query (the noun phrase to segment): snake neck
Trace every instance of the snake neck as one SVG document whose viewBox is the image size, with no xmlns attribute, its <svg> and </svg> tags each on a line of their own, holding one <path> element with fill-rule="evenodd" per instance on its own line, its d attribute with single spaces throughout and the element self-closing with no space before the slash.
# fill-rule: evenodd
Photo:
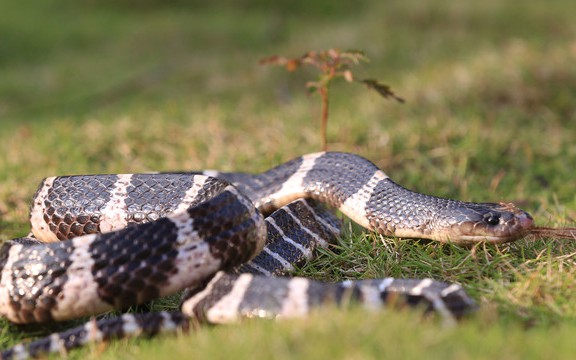
<svg viewBox="0 0 576 360">
<path fill-rule="evenodd" d="M 251 198 L 260 211 L 266 214 L 298 198 L 312 198 L 326 203 L 336 208 L 360 225 L 384 235 L 411 238 L 420 238 L 464 244 L 482 241 L 495 242 L 512 241 L 524 235 L 533 225 L 531 216 L 519 209 L 492 203 L 472 203 L 432 196 L 411 191 L 397 184 L 371 162 L 354 154 L 334 152 L 320 152 L 306 155 L 250 178 L 249 183 L 238 179 L 229 179 Z"/>
</svg>

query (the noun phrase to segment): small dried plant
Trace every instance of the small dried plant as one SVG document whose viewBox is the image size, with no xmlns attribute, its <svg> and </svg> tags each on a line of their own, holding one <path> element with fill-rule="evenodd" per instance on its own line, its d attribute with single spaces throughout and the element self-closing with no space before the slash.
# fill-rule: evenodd
<svg viewBox="0 0 576 360">
<path fill-rule="evenodd" d="M 374 79 L 356 79 L 352 71 L 352 67 L 368 60 L 363 51 L 353 50 L 341 51 L 337 49 L 330 49 L 321 51 L 310 51 L 299 57 L 295 58 L 287 58 L 282 56 L 276 55 L 261 59 L 259 63 L 264 64 L 282 65 L 290 72 L 295 71 L 303 66 L 308 65 L 316 68 L 320 72 L 317 79 L 306 83 L 307 90 L 312 93 L 319 93 L 321 100 L 321 112 L 320 119 L 321 125 L 320 132 L 322 149 L 327 151 L 327 139 L 326 135 L 329 113 L 329 91 L 331 83 L 338 78 L 344 78 L 348 83 L 355 82 L 362 83 L 385 98 L 393 99 L 399 102 L 404 102 L 404 100 L 396 95 L 389 86 Z"/>
</svg>

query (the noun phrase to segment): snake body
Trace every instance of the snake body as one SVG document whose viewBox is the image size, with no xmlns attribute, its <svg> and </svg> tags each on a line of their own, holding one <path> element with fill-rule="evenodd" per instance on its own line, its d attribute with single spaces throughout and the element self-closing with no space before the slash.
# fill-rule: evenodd
<svg viewBox="0 0 576 360">
<path fill-rule="evenodd" d="M 514 206 L 503 204 L 462 202 L 412 192 L 395 183 L 372 163 L 353 154 L 328 152 L 305 155 L 260 174 L 207 172 L 203 175 L 187 173 L 65 176 L 44 179 L 37 192 L 31 210 L 32 238 L 5 241 L 0 250 L 0 314 L 17 323 L 42 322 L 68 319 L 141 303 L 188 288 L 181 308 L 185 316 L 166 313 L 132 315 L 95 324 L 91 332 L 105 338 L 115 332 L 130 333 L 128 323 L 135 324 L 142 318 L 150 333 L 177 327 L 189 317 L 214 322 L 229 322 L 241 316 L 290 317 L 303 315 L 313 308 L 329 301 L 340 304 L 351 299 L 373 308 L 385 305 L 392 294 L 402 295 L 410 306 L 419 303 L 448 317 L 457 317 L 471 308 L 473 303 L 459 286 L 431 280 L 392 279 L 326 284 L 300 278 L 274 278 L 269 275 L 284 274 L 292 265 L 310 257 L 316 247 L 325 246 L 338 235 L 338 220 L 315 202 L 320 201 L 338 209 L 360 225 L 385 235 L 422 238 L 465 244 L 481 241 L 498 243 L 514 240 L 524 235 L 534 224 L 530 215 Z M 20 345 L 4 353 L 2 358 L 26 354 L 31 355 L 60 346 L 69 347 L 66 335 L 78 340 L 90 337 L 85 327 L 25 347 Z M 39 244 L 36 239 L 51 242 Z M 125 325 L 112 325 L 115 320 Z"/>
</svg>

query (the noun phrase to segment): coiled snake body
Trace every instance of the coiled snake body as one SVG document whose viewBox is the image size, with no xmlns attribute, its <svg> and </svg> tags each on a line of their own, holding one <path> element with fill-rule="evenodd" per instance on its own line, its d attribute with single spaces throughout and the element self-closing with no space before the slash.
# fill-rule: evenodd
<svg viewBox="0 0 576 360">
<path fill-rule="evenodd" d="M 0 251 L 0 314 L 17 323 L 44 322 L 74 318 L 141 303 L 186 289 L 182 307 L 183 312 L 129 315 L 88 325 L 26 345 L 19 345 L 3 353 L 3 357 L 30 355 L 77 346 L 88 340 L 128 335 L 131 331 L 155 332 L 185 326 L 188 317 L 214 322 L 227 322 L 242 316 L 289 317 L 303 315 L 316 306 L 328 302 L 343 304 L 351 299 L 371 307 L 384 306 L 391 294 L 403 295 L 409 305 L 420 303 L 448 318 L 458 317 L 474 306 L 461 287 L 428 279 L 388 279 L 328 284 L 300 278 L 275 278 L 269 276 L 283 274 L 295 264 L 310 257 L 316 247 L 325 246 L 339 234 L 339 221 L 315 201 L 320 201 L 338 209 L 360 225 L 385 235 L 421 238 L 465 244 L 481 241 L 497 243 L 517 239 L 533 226 L 533 219 L 527 213 L 510 205 L 487 203 L 479 204 L 446 199 L 415 193 L 396 184 L 369 161 L 352 154 L 327 152 L 306 155 L 258 175 L 208 172 L 203 175 L 188 173 L 65 176 L 44 179 L 37 192 L 31 209 L 32 237 L 5 241 Z"/>
</svg>

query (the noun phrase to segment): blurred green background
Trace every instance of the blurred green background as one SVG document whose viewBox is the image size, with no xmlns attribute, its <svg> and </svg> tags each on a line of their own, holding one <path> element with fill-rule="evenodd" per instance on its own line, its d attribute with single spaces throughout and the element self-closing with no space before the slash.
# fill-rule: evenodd
<svg viewBox="0 0 576 360">
<path fill-rule="evenodd" d="M 288 76 L 278 69 L 267 69 L 258 65 L 258 58 L 274 54 L 297 56 L 309 50 L 330 48 L 363 49 L 374 62 L 362 67 L 361 73 L 387 81 L 411 102 L 415 100 L 410 91 L 423 90 L 428 76 L 456 69 L 459 83 L 475 77 L 466 73 L 505 52 L 535 51 L 546 52 L 561 46 L 573 46 L 574 26 L 572 1 L 487 1 L 473 5 L 454 1 L 378 1 L 362 0 L 351 2 L 311 1 L 155 1 L 147 0 L 93 1 L 41 0 L 33 2 L 12 2 L 3 0 L 0 16 L 0 116 L 4 119 L 32 120 L 55 115 L 83 116 L 125 106 L 159 107 L 171 104 L 216 102 L 232 106 L 247 97 L 266 104 L 270 102 L 283 104 L 302 94 L 303 83 L 311 74 Z M 475 107 L 507 105 L 511 102 L 540 102 L 551 99 L 556 103 L 547 106 L 567 118 L 575 116 L 568 103 L 574 93 L 574 69 L 547 69 L 546 64 L 541 64 L 544 73 L 518 74 L 526 83 L 544 77 L 530 95 L 512 87 L 504 94 L 492 93 L 489 83 L 485 84 L 485 93 L 459 94 L 462 84 L 445 84 L 446 88 L 428 96 L 450 97 L 443 90 L 454 92 Z M 502 62 L 498 68 L 502 72 L 514 71 L 513 65 Z M 411 89 L 405 89 L 412 76 L 417 78 Z M 493 75 L 485 81 L 497 81 L 501 76 Z M 455 77 L 445 74 L 446 82 L 453 82 Z M 349 97 L 345 86 L 342 97 Z"/>
</svg>

